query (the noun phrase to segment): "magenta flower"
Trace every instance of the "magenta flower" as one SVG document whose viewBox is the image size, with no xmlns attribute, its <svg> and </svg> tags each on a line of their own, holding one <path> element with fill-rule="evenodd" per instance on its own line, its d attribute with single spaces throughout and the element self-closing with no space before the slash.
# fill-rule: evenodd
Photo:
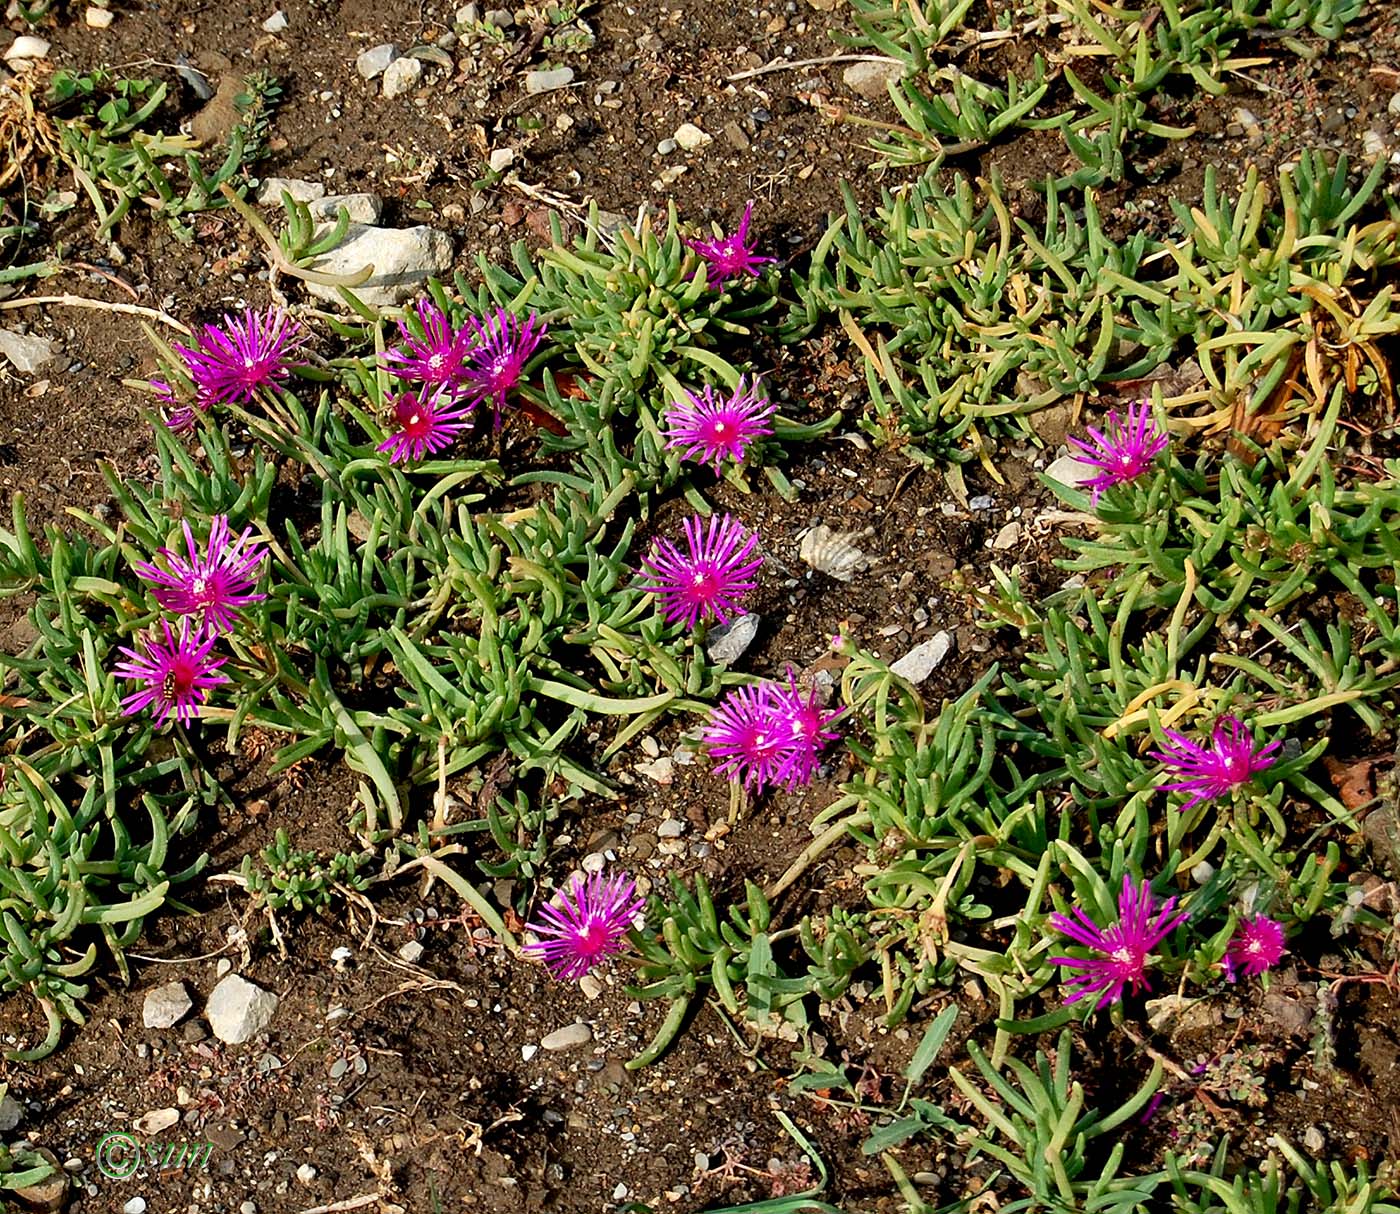
<svg viewBox="0 0 1400 1214">
<path fill-rule="evenodd" d="M 455 330 L 448 316 L 428 298 L 417 302 L 416 311 L 424 336 L 420 340 L 401 319 L 397 324 L 405 348 L 386 351 L 382 361 L 393 374 L 402 379 L 434 386 L 462 387 L 466 383 L 467 364 L 473 349 L 475 337 L 468 325 Z"/>
<path fill-rule="evenodd" d="M 139 562 L 133 566 L 138 575 L 154 584 L 153 594 L 163 608 L 178 615 L 196 617 L 203 632 L 217 634 L 232 631 L 238 609 L 249 603 L 267 598 L 265 594 L 251 592 L 258 578 L 266 553 L 255 543 L 248 544 L 254 529 L 248 528 L 231 544 L 227 515 L 214 515 L 211 522 L 206 554 L 199 553 L 189 522 L 182 523 L 188 557 L 183 557 L 163 547 L 159 552 L 169 567 L 169 573 L 152 563 Z"/>
<path fill-rule="evenodd" d="M 1116 410 L 1110 412 L 1106 434 L 1090 426 L 1087 431 L 1093 443 L 1072 436 L 1066 441 L 1081 452 L 1084 462 L 1102 469 L 1101 474 L 1079 482 L 1080 488 L 1091 488 L 1094 504 L 1107 488 L 1134 480 L 1148 470 L 1154 460 L 1169 444 L 1168 436 L 1156 430 L 1149 401 L 1143 400 L 1138 407 L 1128 407 L 1125 423 L 1121 424 Z"/>
<path fill-rule="evenodd" d="M 622 951 L 624 938 L 646 903 L 638 896 L 634 879 L 623 872 L 610 877 L 597 873 L 585 879 L 576 875 L 569 889 L 557 895 L 557 904 L 545 904 L 540 909 L 540 920 L 526 924 L 528 930 L 545 939 L 524 944 L 524 951 L 538 955 L 558 979 L 580 979 L 610 957 Z"/>
<path fill-rule="evenodd" d="M 734 234 L 710 240 L 686 238 L 685 243 L 707 263 L 707 283 L 716 287 L 724 285 L 732 278 L 744 275 L 759 277 L 759 265 L 774 262 L 773 258 L 757 256 L 747 242 L 753 204 L 751 200 L 746 205 L 739 227 Z"/>
<path fill-rule="evenodd" d="M 1271 766 L 1281 742 L 1275 741 L 1257 750 L 1253 737 L 1241 721 L 1231 715 L 1217 720 L 1208 748 L 1171 729 L 1164 732 L 1172 745 L 1149 755 L 1167 765 L 1170 774 L 1182 775 L 1183 779 L 1159 786 L 1165 791 L 1186 791 L 1192 795 L 1180 808 L 1183 812 L 1202 802 L 1220 797 L 1249 782 L 1255 774 Z"/>
<path fill-rule="evenodd" d="M 140 650 L 121 646 L 119 652 L 131 659 L 114 666 L 114 673 L 119 677 L 136 680 L 144 685 L 121 700 L 124 715 L 133 715 L 149 707 L 154 711 L 156 725 L 161 726 L 172 712 L 180 723 L 189 724 L 195 719 L 209 689 L 230 680 L 216 670 L 226 659 L 209 657 L 217 638 L 215 633 L 189 633 L 189 618 L 181 618 L 178 635 L 173 634 L 168 620 L 160 620 L 163 638 L 152 635 L 139 638 Z"/>
<path fill-rule="evenodd" d="M 778 781 L 787 766 L 794 739 L 794 725 L 776 709 L 773 697 L 774 683 L 737 687 L 713 710 L 700 738 L 710 755 L 719 759 L 714 771 L 756 792 Z"/>
<path fill-rule="evenodd" d="M 683 457 L 702 464 L 711 464 L 717 475 L 724 458 L 732 458 L 736 463 L 742 461 L 747 445 L 755 439 L 773 433 L 770 422 L 775 410 L 772 402 L 758 394 L 758 381 L 747 391 L 742 377 L 731 397 L 722 397 L 710 386 L 704 387 L 700 394 L 687 392 L 685 401 L 674 402 L 666 409 L 665 418 L 670 428 L 666 431 L 667 447 L 681 449 Z"/>
<path fill-rule="evenodd" d="M 1238 969 L 1247 977 L 1258 976 L 1278 963 L 1285 951 L 1285 934 L 1282 924 L 1263 915 L 1242 918 L 1226 949 L 1222 962 L 1229 982 L 1236 982 Z"/>
<path fill-rule="evenodd" d="M 462 375 L 466 393 L 474 403 L 490 400 L 494 411 L 496 426 L 500 425 L 500 415 L 509 395 L 518 385 L 525 365 L 547 332 L 547 325 L 532 312 L 524 322 L 504 308 L 499 308 L 484 324 L 473 318 L 469 318 L 475 344 Z"/>
<path fill-rule="evenodd" d="M 683 522 L 688 552 L 682 553 L 670 539 L 658 538 L 642 564 L 643 571 L 655 580 L 640 588 L 659 596 L 667 623 L 682 621 L 693 630 L 701 618 L 726 624 L 743 599 L 757 584 L 750 578 L 763 565 L 759 556 L 747 560 L 757 545 L 757 538 L 731 515 L 711 516 L 707 530 L 703 519 L 697 515 Z"/>
<path fill-rule="evenodd" d="M 375 450 L 389 453 L 390 463 L 423 459 L 428 453 L 435 453 L 448 447 L 470 423 L 471 405 L 458 407 L 444 388 L 433 389 L 426 384 L 417 390 L 404 392 L 393 402 L 393 422 L 395 429 Z"/>
<path fill-rule="evenodd" d="M 839 712 L 824 712 L 818 702 L 818 692 L 814 689 L 805 693 L 799 689 L 794 672 L 789 669 L 787 686 L 770 684 L 768 696 L 771 710 L 780 727 L 785 727 L 787 738 L 773 775 L 773 782 L 792 789 L 810 784 L 818 766 L 819 756 L 827 743 L 839 737 L 839 733 L 826 727 L 839 716 Z"/>
<path fill-rule="evenodd" d="M 282 308 L 270 307 L 262 314 L 248 308 L 239 321 L 226 314 L 224 326 L 207 325 L 196 349 L 173 343 L 173 348 L 183 356 L 201 399 L 210 403 L 233 402 L 251 402 L 258 388 L 275 388 L 284 383 L 294 364 L 289 357 L 307 340 L 297 323 Z"/>
<path fill-rule="evenodd" d="M 1068 980 L 1067 985 L 1078 988 L 1065 1002 L 1070 1005 L 1087 995 L 1099 994 L 1097 1010 L 1122 999 L 1126 985 L 1134 991 L 1151 988 L 1145 976 L 1150 952 L 1190 915 L 1185 911 L 1172 915 L 1177 899 L 1171 896 L 1159 908 L 1145 879 L 1137 888 L 1125 873 L 1118 903 L 1119 921 L 1102 930 L 1081 908 L 1074 908 L 1073 918 L 1056 913 L 1050 916 L 1050 923 L 1062 934 L 1099 955 L 1087 958 L 1051 957 L 1051 963 L 1083 971 Z"/>
</svg>

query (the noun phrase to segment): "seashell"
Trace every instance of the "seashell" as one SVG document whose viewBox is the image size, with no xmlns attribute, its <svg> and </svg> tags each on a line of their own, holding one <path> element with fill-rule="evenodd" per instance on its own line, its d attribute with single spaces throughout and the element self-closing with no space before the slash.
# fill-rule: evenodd
<svg viewBox="0 0 1400 1214">
<path fill-rule="evenodd" d="M 856 546 L 855 541 L 874 532 L 836 532 L 824 524 L 807 530 L 801 541 L 798 557 L 815 570 L 844 582 L 850 581 L 870 564 L 870 558 Z"/>
</svg>

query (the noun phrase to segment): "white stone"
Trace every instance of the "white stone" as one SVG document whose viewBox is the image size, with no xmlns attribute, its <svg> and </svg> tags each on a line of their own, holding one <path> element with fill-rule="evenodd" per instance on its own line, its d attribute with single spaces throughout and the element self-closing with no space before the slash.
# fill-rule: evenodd
<svg viewBox="0 0 1400 1214">
<path fill-rule="evenodd" d="M 214 1035 L 220 1040 L 230 1044 L 240 1044 L 249 1040 L 267 1027 L 276 1011 L 279 1001 L 276 995 L 259 987 L 236 974 L 229 974 L 218 983 L 211 994 L 205 1008 L 205 1016 Z"/>
<path fill-rule="evenodd" d="M 1015 547 L 1020 541 L 1023 529 L 1021 523 L 1017 520 L 1012 520 L 1004 525 L 993 539 L 991 545 L 994 550 L 1005 550 Z"/>
<path fill-rule="evenodd" d="M 148 1111 L 136 1119 L 133 1123 L 133 1128 L 139 1133 L 146 1135 L 151 1135 L 159 1133 L 177 1124 L 180 1118 L 179 1110 L 173 1106 L 167 1108 Z"/>
<path fill-rule="evenodd" d="M 600 997 L 603 992 L 603 987 L 601 982 L 591 974 L 585 974 L 579 981 L 579 989 L 588 1000 L 595 1000 Z"/>
<path fill-rule="evenodd" d="M 487 160 L 491 171 L 499 173 L 505 171 L 515 159 L 515 151 L 512 147 L 494 149 Z"/>
<path fill-rule="evenodd" d="M 565 87 L 574 80 L 574 70 L 567 65 L 556 69 L 528 71 L 525 75 L 525 86 L 527 94 L 535 95 L 552 91 Z"/>
<path fill-rule="evenodd" d="M 542 1039 L 541 1046 L 548 1051 L 562 1051 L 588 1045 L 592 1039 L 592 1030 L 587 1023 L 577 1022 L 551 1032 Z"/>
<path fill-rule="evenodd" d="M 916 685 L 923 682 L 947 657 L 952 647 L 953 637 L 949 631 L 940 631 L 934 637 L 915 646 L 907 653 L 890 666 L 892 672 Z"/>
<path fill-rule="evenodd" d="M 275 34 L 287 28 L 288 22 L 287 18 L 281 10 L 277 10 L 269 17 L 261 23 L 261 27 L 265 32 Z"/>
<path fill-rule="evenodd" d="M 297 1168 L 296 1175 L 297 1180 L 302 1184 L 309 1185 L 315 1178 L 317 1174 L 316 1168 L 312 1165 L 308 1163 L 304 1163 Z"/>
<path fill-rule="evenodd" d="M 122 1207 L 123 1214 L 145 1214 L 148 1207 L 145 1199 L 139 1196 L 135 1196 L 128 1200 Z"/>
<path fill-rule="evenodd" d="M 53 358 L 50 339 L 31 335 L 24 335 L 5 329 L 0 329 L 0 352 L 20 373 L 29 374 Z"/>
<path fill-rule="evenodd" d="M 733 618 L 728 624 L 713 630 L 706 639 L 706 653 L 713 661 L 728 664 L 737 660 L 748 650 L 756 635 L 762 618 L 758 614 L 750 613 Z"/>
<path fill-rule="evenodd" d="M 256 200 L 259 205 L 280 205 L 282 192 L 286 192 L 296 202 L 309 204 L 325 196 L 327 188 L 321 183 L 298 179 L 275 177 L 268 177 L 261 180 Z"/>
<path fill-rule="evenodd" d="M 13 63 L 28 60 L 38 60 L 46 58 L 51 47 L 51 43 L 43 38 L 32 35 L 20 35 L 4 52 L 3 60 Z"/>
<path fill-rule="evenodd" d="M 1066 454 L 1056 459 L 1044 470 L 1044 475 L 1076 490 L 1081 482 L 1092 478 L 1102 471 L 1078 459 L 1072 455 Z"/>
<path fill-rule="evenodd" d="M 356 59 L 356 70 L 364 79 L 369 80 L 383 74 L 390 64 L 398 58 L 398 49 L 393 43 L 385 43 L 368 49 L 360 53 Z"/>
<path fill-rule="evenodd" d="M 334 223 L 337 219 L 339 209 L 343 207 L 347 212 L 350 222 L 365 225 L 377 224 L 382 217 L 384 202 L 381 196 L 366 191 L 352 194 L 328 195 L 311 202 L 308 208 L 312 219 L 319 223 Z"/>
<path fill-rule="evenodd" d="M 169 1028 L 179 1022 L 192 1008 L 192 1001 L 183 983 L 179 981 L 171 981 L 148 992 L 143 1000 L 143 1026 L 149 1028 Z"/>
<path fill-rule="evenodd" d="M 401 57 L 390 63 L 383 73 L 382 95 L 387 99 L 394 99 L 410 91 L 418 84 L 423 72 L 423 63 L 415 58 Z"/>
<path fill-rule="evenodd" d="M 452 241 L 446 234 L 426 226 L 398 229 L 351 224 L 341 245 L 312 262 L 309 268 L 324 274 L 351 275 L 369 264 L 375 271 L 366 283 L 352 289 L 361 300 L 375 308 L 402 303 L 420 293 L 428 277 L 444 275 L 452 266 Z M 342 303 L 337 287 L 308 282 L 307 289 L 315 297 L 333 303 Z"/>
<path fill-rule="evenodd" d="M 416 963 L 422 956 L 425 950 L 423 945 L 417 941 L 408 941 L 397 950 L 397 954 L 400 959 L 410 964 Z"/>
<path fill-rule="evenodd" d="M 704 147 L 713 141 L 713 137 L 693 123 L 684 122 L 676 130 L 673 137 L 677 145 L 681 148 L 688 151 L 694 151 Z"/>
<path fill-rule="evenodd" d="M 110 10 L 93 5 L 89 5 L 85 10 L 84 16 L 85 24 L 91 28 L 104 29 L 110 27 L 115 16 Z"/>
<path fill-rule="evenodd" d="M 903 72 L 903 65 L 898 63 L 874 62 L 858 62 L 847 67 L 842 76 L 843 84 L 853 92 L 862 97 L 875 100 L 887 97 L 889 83 L 898 80 Z"/>
<path fill-rule="evenodd" d="M 533 1043 L 522 1045 L 521 1054 L 522 1060 L 528 1063 L 539 1053 L 539 1046 Z"/>
</svg>

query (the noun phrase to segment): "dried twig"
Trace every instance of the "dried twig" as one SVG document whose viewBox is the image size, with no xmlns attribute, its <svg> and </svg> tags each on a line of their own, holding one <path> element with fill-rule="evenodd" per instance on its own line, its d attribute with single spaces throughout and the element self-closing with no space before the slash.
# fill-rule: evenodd
<svg viewBox="0 0 1400 1214">
<path fill-rule="evenodd" d="M 160 310 L 134 304 L 117 303 L 69 294 L 53 296 L 36 296 L 4 301 L 0 301 L 0 311 L 26 307 L 52 305 L 83 308 L 137 315 L 161 322 L 187 336 L 192 336 L 191 331 L 184 325 Z"/>
</svg>

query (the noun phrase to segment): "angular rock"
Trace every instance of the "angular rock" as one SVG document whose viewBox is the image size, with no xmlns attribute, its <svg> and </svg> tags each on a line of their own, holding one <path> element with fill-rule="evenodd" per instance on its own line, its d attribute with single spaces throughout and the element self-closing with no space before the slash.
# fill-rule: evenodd
<svg viewBox="0 0 1400 1214">
<path fill-rule="evenodd" d="M 939 631 L 934 637 L 917 645 L 890 666 L 892 672 L 916 685 L 924 681 L 946 658 L 952 648 L 953 636 L 949 631 Z"/>
<path fill-rule="evenodd" d="M 992 548 L 996 550 L 1007 550 L 1017 546 L 1021 540 L 1023 528 L 1021 523 L 1017 520 L 1012 520 L 1002 527 L 992 541 Z"/>
<path fill-rule="evenodd" d="M 46 338 L 30 335 L 24 335 L 5 329 L 0 329 L 0 352 L 21 374 L 30 374 L 53 358 L 51 342 Z"/>
<path fill-rule="evenodd" d="M 695 124 L 688 122 L 684 122 L 676 130 L 673 137 L 677 145 L 681 148 L 688 151 L 695 151 L 713 142 L 713 137 Z"/>
<path fill-rule="evenodd" d="M 423 63 L 417 58 L 401 57 L 391 62 L 383 73 L 382 95 L 387 99 L 394 99 L 410 91 L 418 84 L 423 72 Z"/>
<path fill-rule="evenodd" d="M 279 33 L 286 29 L 288 20 L 284 12 L 279 9 L 261 23 L 261 27 L 265 32 L 273 34 Z"/>
<path fill-rule="evenodd" d="M 1098 475 L 1101 470 L 1078 459 L 1072 455 L 1066 454 L 1056 459 L 1044 471 L 1044 475 L 1072 488 L 1078 488 L 1081 482 Z"/>
<path fill-rule="evenodd" d="M 515 23 L 514 15 L 509 9 L 487 10 L 485 17 L 487 23 L 503 30 L 511 28 Z"/>
<path fill-rule="evenodd" d="M 385 43 L 368 49 L 360 53 L 356 59 L 356 71 L 367 81 L 383 74 L 390 64 L 398 58 L 399 53 L 397 47 L 391 43 Z"/>
<path fill-rule="evenodd" d="M 178 1108 L 168 1107 L 163 1109 L 151 1110 L 136 1118 L 132 1127 L 139 1133 L 145 1135 L 154 1135 L 172 1127 L 180 1121 L 180 1114 Z"/>
<path fill-rule="evenodd" d="M 278 997 L 235 974 L 229 974 L 218 983 L 211 994 L 205 1008 L 205 1015 L 215 1036 L 220 1040 L 230 1044 L 242 1044 L 265 1029 L 271 1021 L 279 1002 Z"/>
<path fill-rule="evenodd" d="M 42 38 L 32 35 L 20 35 L 5 51 L 3 57 L 6 62 L 16 63 L 29 60 L 39 60 L 47 58 L 52 43 Z"/>
<path fill-rule="evenodd" d="M 283 191 L 288 193 L 294 201 L 309 204 L 325 196 L 327 188 L 321 183 L 298 179 L 275 177 L 268 177 L 261 180 L 256 200 L 259 205 L 279 205 Z"/>
<path fill-rule="evenodd" d="M 574 78 L 574 70 L 567 65 L 559 68 L 547 70 L 533 70 L 525 73 L 525 87 L 528 94 L 535 95 L 557 90 L 570 84 Z"/>
<path fill-rule="evenodd" d="M 148 1028 L 169 1029 L 179 1022 L 192 1008 L 192 1001 L 183 983 L 179 981 L 172 981 L 147 992 L 143 1004 L 143 1025 Z"/>
<path fill-rule="evenodd" d="M 888 97 L 888 84 L 900 78 L 904 70 L 902 64 L 879 62 L 858 62 L 847 67 L 842 75 L 843 85 L 861 97 L 874 100 Z"/>
<path fill-rule="evenodd" d="M 114 14 L 111 10 L 99 7 L 95 5 L 90 5 L 85 8 L 84 18 L 85 24 L 92 28 L 104 29 L 110 27 L 114 18 Z"/>
<path fill-rule="evenodd" d="M 751 645 L 757 633 L 761 620 L 760 615 L 749 613 L 734 618 L 728 624 L 713 630 L 707 639 L 706 652 L 713 661 L 728 664 L 738 660 Z"/>
<path fill-rule="evenodd" d="M 353 274 L 367 265 L 374 266 L 374 273 L 366 283 L 353 289 L 364 302 L 376 307 L 402 303 L 419 293 L 428 277 L 446 273 L 452 265 L 452 241 L 446 234 L 426 226 L 398 230 L 352 223 L 340 245 L 311 263 L 310 268 L 319 272 L 342 275 Z M 308 282 L 307 287 L 312 296 L 334 303 L 341 303 L 341 298 L 336 287 Z"/>
<path fill-rule="evenodd" d="M 545 1036 L 540 1043 L 546 1051 L 562 1051 L 588 1045 L 592 1040 L 592 1031 L 590 1026 L 582 1021 L 556 1030 Z"/>
<path fill-rule="evenodd" d="M 384 206 L 383 198 L 375 193 L 361 192 L 349 194 L 327 195 L 310 203 L 308 209 L 313 220 L 319 223 L 334 223 L 342 206 L 347 212 L 351 223 L 370 225 L 378 224 L 382 217 Z"/>
<path fill-rule="evenodd" d="M 23 1108 L 16 1100 L 7 1093 L 0 1101 L 0 1133 L 8 1133 L 14 1130 L 23 1118 Z"/>
</svg>

